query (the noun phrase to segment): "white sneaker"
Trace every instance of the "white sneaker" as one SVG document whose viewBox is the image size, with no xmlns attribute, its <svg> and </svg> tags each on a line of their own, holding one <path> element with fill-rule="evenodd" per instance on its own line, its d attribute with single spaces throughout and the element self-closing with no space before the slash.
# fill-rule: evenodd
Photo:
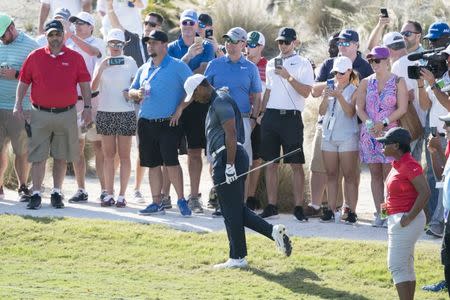
<svg viewBox="0 0 450 300">
<path fill-rule="evenodd" d="M 135 202 L 140 203 L 145 203 L 145 200 L 142 195 L 140 191 L 139 190 L 135 190 L 134 193 L 134 198 Z"/>
<path fill-rule="evenodd" d="M 274 225 L 273 227 L 272 236 L 275 242 L 277 250 L 283 253 L 284 255 L 289 256 L 291 255 L 292 249 L 291 241 L 290 240 L 286 233 L 286 229 L 284 225 L 280 224 L 278 225 Z"/>
<path fill-rule="evenodd" d="M 244 258 L 239 259 L 235 259 L 229 258 L 226 262 L 214 265 L 213 268 L 216 269 L 220 269 L 239 268 L 244 268 L 248 267 L 248 263 L 246 259 Z"/>
</svg>

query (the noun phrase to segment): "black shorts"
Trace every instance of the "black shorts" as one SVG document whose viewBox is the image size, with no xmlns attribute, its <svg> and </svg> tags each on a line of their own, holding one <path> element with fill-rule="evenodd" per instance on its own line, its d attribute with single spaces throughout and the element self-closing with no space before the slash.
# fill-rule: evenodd
<svg viewBox="0 0 450 300">
<path fill-rule="evenodd" d="M 253 130 L 251 136 L 252 155 L 252 159 L 255 160 L 257 160 L 261 158 L 261 152 L 260 154 L 261 148 L 261 126 L 258 124 L 257 123 Z"/>
<path fill-rule="evenodd" d="M 441 260 L 441 263 L 445 266 L 450 266 L 450 224 L 448 220 L 445 224 L 443 240 L 442 238 Z"/>
<path fill-rule="evenodd" d="M 294 110 L 284 110 L 267 109 L 261 121 L 261 156 L 263 160 L 270 161 L 280 156 L 280 146 L 285 154 L 300 148 L 301 150 L 283 159 L 284 164 L 285 163 L 305 164 L 305 159 L 303 149 L 303 131 L 304 127 L 302 121 L 301 112 Z"/>
<path fill-rule="evenodd" d="M 181 117 L 181 125 L 183 132 L 186 137 L 187 141 L 188 149 L 193 149 L 206 148 L 205 125 L 205 121 L 209 106 L 207 104 L 203 104 L 196 102 L 192 102 L 185 108 Z"/>
<path fill-rule="evenodd" d="M 140 162 L 141 166 L 153 168 L 155 167 L 164 165 L 169 166 L 174 166 L 179 165 L 178 154 L 178 145 L 181 134 L 181 130 L 179 126 L 171 127 L 168 120 L 161 122 L 153 122 L 144 118 L 140 118 L 138 121 L 139 151 Z"/>
</svg>

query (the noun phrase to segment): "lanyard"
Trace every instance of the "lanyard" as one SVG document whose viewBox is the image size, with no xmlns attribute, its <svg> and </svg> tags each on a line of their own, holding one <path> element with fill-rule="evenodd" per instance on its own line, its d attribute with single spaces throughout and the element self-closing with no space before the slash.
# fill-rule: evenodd
<svg viewBox="0 0 450 300">
<path fill-rule="evenodd" d="M 160 66 L 156 68 L 143 82 L 143 83 L 146 82 L 150 83 L 151 81 L 157 73 L 158 73 L 161 68 Z"/>
</svg>

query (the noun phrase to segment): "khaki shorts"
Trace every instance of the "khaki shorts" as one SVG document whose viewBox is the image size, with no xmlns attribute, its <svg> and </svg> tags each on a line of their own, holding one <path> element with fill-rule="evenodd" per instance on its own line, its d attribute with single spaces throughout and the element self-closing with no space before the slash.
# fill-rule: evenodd
<svg viewBox="0 0 450 300">
<path fill-rule="evenodd" d="M 27 137 L 24 125 L 25 125 L 24 121 L 14 117 L 12 110 L 8 110 L 0 109 L 0 152 L 10 141 L 15 155 L 24 155 L 27 151 Z M 30 112 L 24 112 L 25 115 Z"/>
<path fill-rule="evenodd" d="M 46 160 L 49 155 L 56 159 L 66 160 L 70 162 L 75 161 L 79 158 L 79 145 L 76 109 L 73 108 L 68 111 L 60 113 L 53 113 L 35 109 L 31 110 L 31 128 L 32 136 L 29 140 L 29 162 L 38 162 Z"/>
<path fill-rule="evenodd" d="M 322 126 L 317 124 L 313 142 L 313 153 L 311 161 L 310 170 L 313 172 L 326 173 L 326 171 L 323 160 L 321 147 L 322 141 Z"/>
</svg>

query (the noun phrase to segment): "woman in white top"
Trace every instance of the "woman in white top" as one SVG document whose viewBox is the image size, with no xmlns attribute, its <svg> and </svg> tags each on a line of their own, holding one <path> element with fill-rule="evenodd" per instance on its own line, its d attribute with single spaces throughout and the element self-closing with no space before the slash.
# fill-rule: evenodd
<svg viewBox="0 0 450 300">
<path fill-rule="evenodd" d="M 332 83 L 324 90 L 322 101 L 319 108 L 319 113 L 324 116 L 322 132 L 322 143 L 321 148 L 325 167 L 327 174 L 328 202 L 328 208 L 324 208 L 324 212 L 321 218 L 321 222 L 330 222 L 334 220 L 339 223 L 340 217 L 340 212 L 336 210 L 336 200 L 338 192 L 338 177 L 340 167 L 344 177 L 344 198 L 347 205 L 346 215 L 346 223 L 353 224 L 358 220 L 355 211 L 357 202 L 358 186 L 357 173 L 359 169 L 358 164 L 359 129 L 357 121 L 355 105 L 356 101 L 354 94 L 357 88 L 358 80 L 358 75 L 353 71 L 352 62 L 348 57 L 342 56 L 335 58 L 332 71 L 335 75 Z"/>
<path fill-rule="evenodd" d="M 111 56 L 106 57 L 95 69 L 92 84 L 92 90 L 99 90 L 99 99 L 96 123 L 97 133 L 101 135 L 102 139 L 102 146 L 104 154 L 104 170 L 105 182 L 108 195 L 101 202 L 101 206 L 111 206 L 115 204 L 118 207 L 126 207 L 126 202 L 124 197 L 131 171 L 130 153 L 132 136 L 136 133 L 136 117 L 133 103 L 129 102 L 127 89 L 129 87 L 138 68 L 136 63 L 133 58 L 123 55 L 123 48 L 125 44 L 125 39 L 124 32 L 119 29 L 112 29 L 109 33 L 107 39 L 107 47 Z M 114 160 L 117 151 L 120 161 L 120 188 L 119 195 L 116 203 L 114 199 Z"/>
</svg>

